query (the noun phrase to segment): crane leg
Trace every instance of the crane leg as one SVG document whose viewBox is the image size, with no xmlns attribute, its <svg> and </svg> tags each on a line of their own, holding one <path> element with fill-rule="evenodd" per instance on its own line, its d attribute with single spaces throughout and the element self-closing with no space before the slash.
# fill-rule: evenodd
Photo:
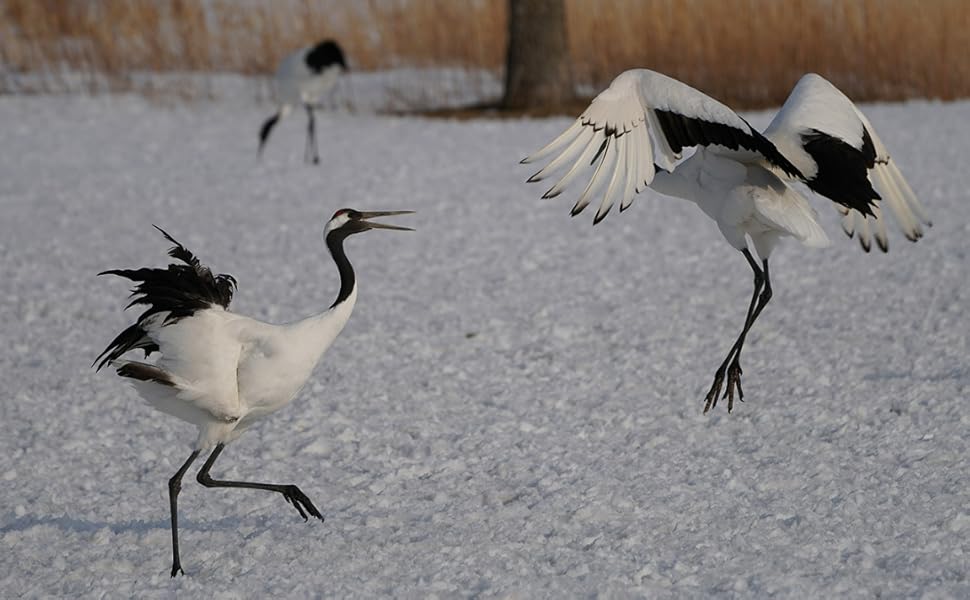
<svg viewBox="0 0 970 600">
<path fill-rule="evenodd" d="M 315 133 L 315 121 L 314 110 L 312 106 L 306 105 L 308 120 L 307 141 L 305 151 L 305 161 L 315 164 L 319 164 L 319 156 Z"/>
<path fill-rule="evenodd" d="M 747 313 L 744 326 L 739 336 L 724 361 L 716 372 L 712 386 L 706 397 L 704 413 L 716 406 L 725 375 L 727 375 L 727 385 L 722 398 L 727 398 L 729 413 L 733 409 L 734 391 L 737 390 L 738 400 L 743 401 L 743 392 L 741 384 L 742 370 L 740 364 L 740 355 L 746 335 L 771 298 L 772 294 L 767 259 L 762 260 L 762 268 L 758 265 L 748 250 L 744 248 L 743 253 L 754 273 L 754 289 Z"/>
<path fill-rule="evenodd" d="M 745 337 L 748 331 L 772 297 L 770 278 L 767 260 L 763 260 L 763 268 L 764 284 L 761 290 L 757 304 L 749 322 L 746 322 L 746 326 L 738 340 L 737 347 L 732 363 L 728 368 L 728 382 L 725 396 L 728 400 L 728 407 L 729 413 L 733 407 L 732 382 L 733 381 L 737 388 L 739 400 L 743 401 L 743 394 L 740 382 L 742 371 L 740 364 L 740 357 Z"/>
<path fill-rule="evenodd" d="M 173 549 L 173 564 L 170 576 L 174 577 L 180 572 L 184 574 L 180 562 L 178 539 L 177 512 L 177 497 L 181 489 L 181 480 L 184 474 L 199 455 L 200 451 L 196 449 L 189 457 L 176 473 L 169 481 L 169 487 Z"/>
<path fill-rule="evenodd" d="M 304 520 L 308 520 L 308 514 L 321 520 L 325 519 L 318 510 L 304 493 L 296 485 L 274 484 L 251 482 L 215 480 L 210 477 L 209 470 L 224 448 L 224 444 L 218 444 L 207 459 L 197 476 L 197 481 L 206 487 L 221 487 L 259 489 L 280 493 L 286 501 L 294 506 Z"/>
<path fill-rule="evenodd" d="M 259 138 L 258 155 L 261 156 L 261 154 L 272 130 L 279 121 L 281 117 L 281 112 L 278 112 L 274 114 L 265 121 L 260 130 Z"/>
</svg>

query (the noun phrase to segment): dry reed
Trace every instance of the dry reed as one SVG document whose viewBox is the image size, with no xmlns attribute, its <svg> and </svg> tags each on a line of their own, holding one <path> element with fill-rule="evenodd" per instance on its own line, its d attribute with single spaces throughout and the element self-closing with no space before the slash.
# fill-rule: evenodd
<svg viewBox="0 0 970 600">
<path fill-rule="evenodd" d="M 821 72 L 858 100 L 928 97 L 947 99 L 970 96 L 970 1 L 956 0 L 567 0 L 569 37 L 578 85 L 591 91 L 601 88 L 623 69 L 638 66 L 653 68 L 688 82 L 728 102 L 747 107 L 780 103 L 801 72 Z M 506 0 L 206 0 L 0 0 L 0 92 L 12 91 L 4 73 L 39 73 L 37 92 L 63 89 L 63 73 L 87 73 L 88 89 L 98 89 L 107 80 L 109 89 L 124 89 L 133 72 L 198 72 L 269 73 L 285 52 L 325 37 L 335 37 L 345 47 L 355 69 L 364 71 L 400 67 L 456 67 L 501 73 L 506 45 Z"/>
</svg>

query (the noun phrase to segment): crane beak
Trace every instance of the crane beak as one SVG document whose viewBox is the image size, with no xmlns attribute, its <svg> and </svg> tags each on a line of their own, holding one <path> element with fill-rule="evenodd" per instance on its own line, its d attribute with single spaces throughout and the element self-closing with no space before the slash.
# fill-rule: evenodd
<svg viewBox="0 0 970 600">
<path fill-rule="evenodd" d="M 385 216 L 412 214 L 416 211 L 406 210 L 398 211 L 382 211 L 360 212 L 362 224 L 369 229 L 382 229 L 406 231 L 413 231 L 413 229 L 408 227 L 404 227 L 368 221 L 368 219 Z"/>
</svg>

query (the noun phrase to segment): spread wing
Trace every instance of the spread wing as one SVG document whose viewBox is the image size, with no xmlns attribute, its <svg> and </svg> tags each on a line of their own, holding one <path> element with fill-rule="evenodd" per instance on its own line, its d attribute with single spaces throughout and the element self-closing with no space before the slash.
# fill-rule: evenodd
<svg viewBox="0 0 970 600">
<path fill-rule="evenodd" d="M 546 146 L 521 162 L 531 163 L 552 157 L 549 163 L 528 180 L 540 181 L 561 170 L 566 171 L 542 197 L 556 197 L 590 165 L 595 165 L 595 170 L 584 191 L 571 211 L 573 215 L 580 213 L 605 185 L 605 190 L 593 223 L 601 221 L 615 202 L 619 200 L 621 212 L 632 203 L 634 195 L 652 182 L 658 168 L 670 171 L 675 169 L 684 148 L 698 146 L 712 147 L 719 153 L 731 155 L 742 161 L 764 160 L 793 177 L 801 177 L 799 170 L 767 139 L 730 108 L 682 82 L 646 69 L 636 69 L 623 72 L 603 91 L 565 132 Z"/>
<path fill-rule="evenodd" d="M 907 239 L 916 242 L 923 234 L 923 225 L 931 226 L 926 211 L 893 161 L 887 149 L 866 117 L 840 90 L 819 75 L 807 73 L 799 80 L 785 103 L 764 133 L 803 173 L 802 179 L 809 188 L 833 201 L 843 217 L 842 227 L 851 238 L 856 233 L 863 248 L 869 252 L 873 237 L 884 252 L 889 249 L 883 209 L 887 205 Z"/>
</svg>

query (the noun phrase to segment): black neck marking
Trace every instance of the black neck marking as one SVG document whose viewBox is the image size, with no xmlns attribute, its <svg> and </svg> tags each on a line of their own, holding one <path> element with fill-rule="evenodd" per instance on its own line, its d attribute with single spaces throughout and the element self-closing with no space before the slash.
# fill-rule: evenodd
<svg viewBox="0 0 970 600">
<path fill-rule="evenodd" d="M 347 258 L 343 248 L 343 243 L 346 238 L 352 232 L 338 230 L 329 233 L 326 238 L 326 244 L 337 266 L 341 282 L 340 290 L 336 299 L 330 308 L 334 308 L 339 304 L 347 300 L 352 292 L 356 284 L 355 275 L 352 265 Z"/>
</svg>

